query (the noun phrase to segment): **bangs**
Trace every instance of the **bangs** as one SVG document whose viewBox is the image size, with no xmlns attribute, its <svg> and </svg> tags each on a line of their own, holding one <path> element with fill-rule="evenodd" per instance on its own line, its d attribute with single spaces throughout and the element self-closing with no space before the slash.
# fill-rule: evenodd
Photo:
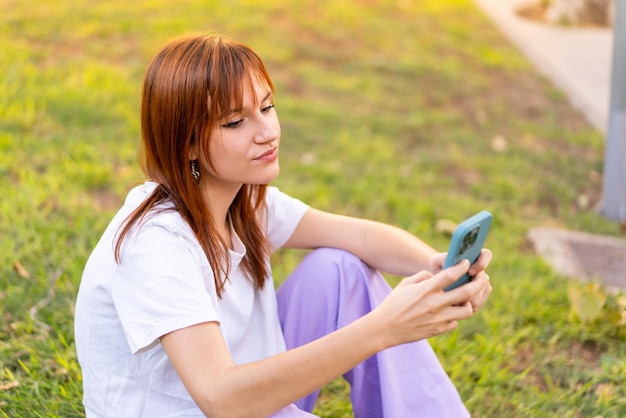
<svg viewBox="0 0 626 418">
<path fill-rule="evenodd" d="M 243 99 L 245 91 L 253 91 L 256 81 L 274 93 L 274 86 L 261 60 L 254 52 L 244 45 L 232 42 L 224 43 L 218 39 L 211 62 L 209 72 L 209 88 L 208 107 L 214 123 L 230 115 L 233 109 L 241 109 L 243 105 Z M 256 97 L 252 95 L 256 106 Z"/>
</svg>

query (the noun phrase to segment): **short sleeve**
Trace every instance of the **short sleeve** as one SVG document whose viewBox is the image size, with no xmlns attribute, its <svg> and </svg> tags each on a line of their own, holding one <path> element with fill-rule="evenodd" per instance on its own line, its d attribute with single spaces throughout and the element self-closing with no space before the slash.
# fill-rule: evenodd
<svg viewBox="0 0 626 418">
<path fill-rule="evenodd" d="M 193 249 L 193 243 L 182 235 L 174 233 L 161 226 L 148 224 L 143 226 L 130 240 L 125 247 L 121 262 L 118 266 L 111 287 L 112 299 L 132 352 L 136 353 L 151 347 L 161 336 L 173 331 L 203 322 L 220 321 L 217 299 L 214 289 L 213 277 L 205 277 L 201 264 Z"/>
<path fill-rule="evenodd" d="M 270 243 L 274 249 L 281 248 L 291 236 L 295 230 L 302 217 L 309 207 L 305 203 L 282 192 L 277 187 L 268 187 L 266 194 L 267 222 L 267 232 Z"/>
</svg>

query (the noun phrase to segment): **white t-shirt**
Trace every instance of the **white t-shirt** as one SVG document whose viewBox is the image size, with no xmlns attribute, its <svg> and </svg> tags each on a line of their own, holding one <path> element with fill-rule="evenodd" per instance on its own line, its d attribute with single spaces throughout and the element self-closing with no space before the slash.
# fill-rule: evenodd
<svg viewBox="0 0 626 418">
<path fill-rule="evenodd" d="M 122 222 L 156 187 L 155 183 L 148 182 L 130 191 L 124 205 L 111 222 L 87 262 L 80 285 L 75 312 L 75 336 L 78 358 L 82 370 L 85 408 L 89 417 L 182 417 L 203 416 L 184 387 L 158 340 L 164 334 L 199 323 L 211 321 L 218 322 L 235 362 L 239 364 L 250 362 L 285 351 L 285 344 L 278 319 L 274 285 L 271 272 L 262 290 L 256 291 L 239 266 L 246 249 L 233 231 L 233 248 L 230 252 L 230 273 L 221 299 L 216 296 L 213 273 L 204 254 L 188 224 L 175 211 L 167 210 L 150 217 L 125 238 L 120 264 L 116 263 L 114 256 L 115 237 Z M 308 207 L 303 203 L 284 194 L 274 187 L 268 187 L 266 198 L 268 216 L 266 230 L 270 243 L 274 249 L 280 248 L 291 235 Z"/>
</svg>

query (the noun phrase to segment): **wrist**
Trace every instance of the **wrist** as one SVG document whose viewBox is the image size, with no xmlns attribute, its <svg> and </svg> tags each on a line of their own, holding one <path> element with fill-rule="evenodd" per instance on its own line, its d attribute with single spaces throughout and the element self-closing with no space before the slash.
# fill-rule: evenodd
<svg viewBox="0 0 626 418">
<path fill-rule="evenodd" d="M 395 342 L 390 331 L 392 330 L 392 325 L 387 321 L 388 315 L 379 306 L 358 320 L 363 322 L 367 331 L 367 338 L 373 345 L 374 352 L 379 352 L 399 344 Z"/>
</svg>

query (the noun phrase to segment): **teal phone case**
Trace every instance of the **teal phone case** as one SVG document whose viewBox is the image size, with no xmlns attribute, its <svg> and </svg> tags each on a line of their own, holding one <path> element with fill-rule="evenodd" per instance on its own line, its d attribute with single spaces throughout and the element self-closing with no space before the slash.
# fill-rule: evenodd
<svg viewBox="0 0 626 418">
<path fill-rule="evenodd" d="M 472 264 L 477 260 L 483 247 L 486 237 L 491 225 L 493 216 L 490 212 L 483 210 L 459 224 L 455 230 L 450 243 L 447 256 L 443 266 L 444 269 L 454 265 L 466 258 Z M 443 290 L 446 291 L 456 288 L 470 281 L 471 277 L 467 274 L 465 274 Z"/>
</svg>

